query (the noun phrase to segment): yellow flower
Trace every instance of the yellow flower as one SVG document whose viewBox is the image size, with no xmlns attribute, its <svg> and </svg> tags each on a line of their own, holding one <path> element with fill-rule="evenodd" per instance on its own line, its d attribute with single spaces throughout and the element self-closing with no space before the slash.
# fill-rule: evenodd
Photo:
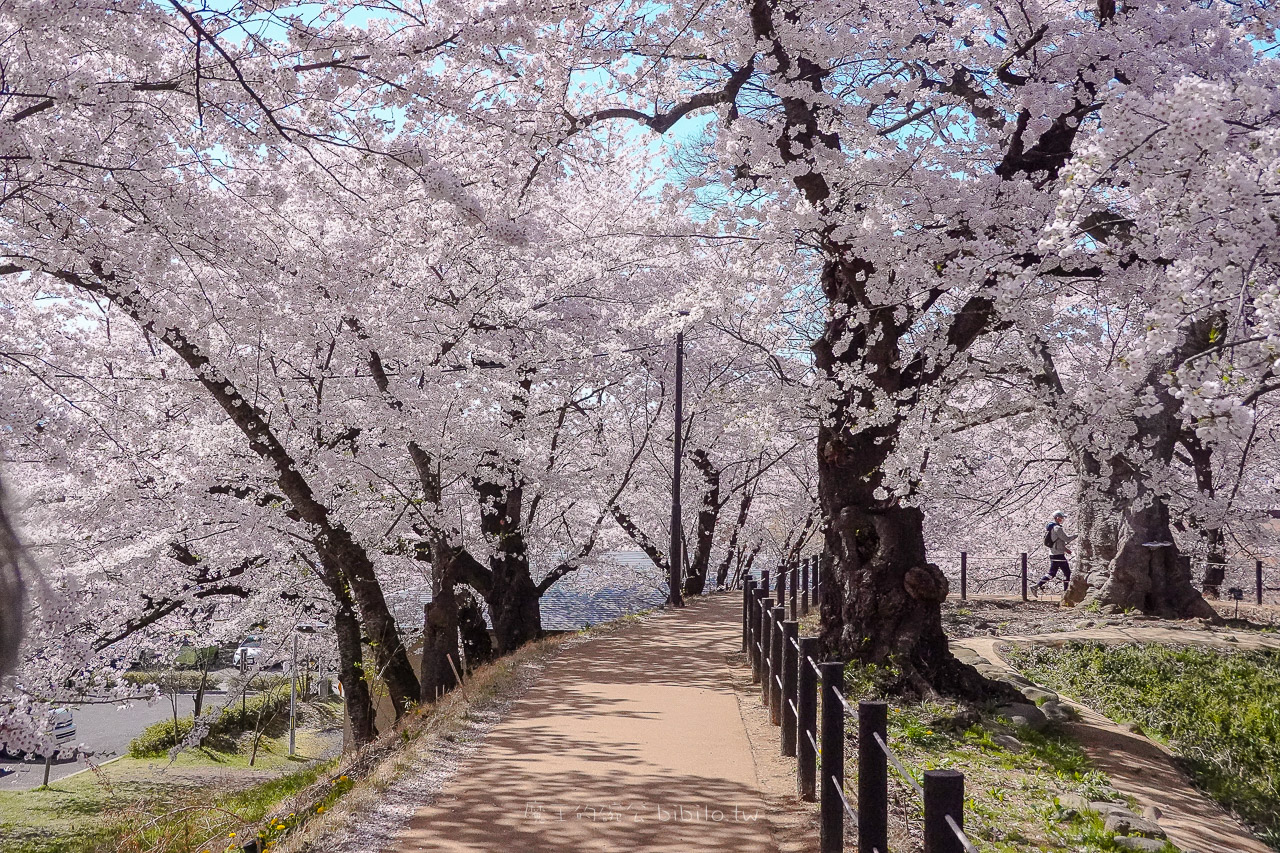
<svg viewBox="0 0 1280 853">
<path fill-rule="evenodd" d="M 325 807 L 321 806 L 317 808 L 316 813 L 318 814 L 323 813 L 325 809 L 323 808 Z"/>
<path fill-rule="evenodd" d="M 932 735 L 933 733 L 933 731 L 931 730 L 927 730 L 926 733 L 926 735 Z"/>
<path fill-rule="evenodd" d="M 228 837 L 233 838 L 237 835 L 236 834 L 235 832 L 230 832 L 228 836 Z"/>
</svg>

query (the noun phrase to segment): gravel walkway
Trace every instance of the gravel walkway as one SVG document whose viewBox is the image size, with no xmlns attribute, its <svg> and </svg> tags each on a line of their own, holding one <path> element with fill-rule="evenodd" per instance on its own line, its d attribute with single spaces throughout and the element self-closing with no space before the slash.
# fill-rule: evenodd
<svg viewBox="0 0 1280 853">
<path fill-rule="evenodd" d="M 760 784 L 734 686 L 724 677 L 725 657 L 740 645 L 740 596 L 712 596 L 564 650 L 549 662 L 538 680 L 489 731 L 478 749 L 468 757 L 434 803 L 419 810 L 386 849 L 397 851 L 556 853 L 563 851 L 757 853 L 774 850 L 767 793 Z"/>
</svg>

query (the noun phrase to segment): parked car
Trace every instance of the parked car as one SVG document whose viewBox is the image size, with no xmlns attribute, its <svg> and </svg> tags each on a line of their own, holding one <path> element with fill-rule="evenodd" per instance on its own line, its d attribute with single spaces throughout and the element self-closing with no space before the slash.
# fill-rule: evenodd
<svg viewBox="0 0 1280 853">
<path fill-rule="evenodd" d="M 53 723 L 51 731 L 55 739 L 57 746 L 54 751 L 55 758 L 61 750 L 64 744 L 74 745 L 77 733 L 76 724 L 71 710 L 65 707 L 56 709 L 53 713 Z M 0 758 L 21 760 L 26 758 L 26 753 L 19 751 L 0 750 Z"/>
<path fill-rule="evenodd" d="M 256 663 L 262 652 L 260 640 L 255 637 L 246 637 L 235 651 L 233 655 L 233 665 L 237 667 L 243 666 L 247 667 Z"/>
<path fill-rule="evenodd" d="M 75 740 L 77 733 L 76 725 L 71 710 L 67 708 L 60 708 L 55 711 L 53 733 L 57 743 L 61 745 Z"/>
</svg>

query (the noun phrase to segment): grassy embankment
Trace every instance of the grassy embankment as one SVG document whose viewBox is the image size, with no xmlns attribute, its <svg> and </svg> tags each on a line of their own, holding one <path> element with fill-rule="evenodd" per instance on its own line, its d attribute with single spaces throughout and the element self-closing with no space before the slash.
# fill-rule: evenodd
<svg viewBox="0 0 1280 853">
<path fill-rule="evenodd" d="M 0 837 L 4 853 L 224 853 L 258 837 L 273 850 L 284 842 L 306 845 L 366 809 L 413 763 L 415 754 L 445 740 L 458 738 L 472 711 L 485 708 L 512 691 L 520 666 L 550 657 L 570 635 L 543 639 L 473 672 L 464 692 L 454 691 L 438 703 L 413 713 L 368 748 L 336 759 L 299 764 L 287 757 L 287 733 L 260 743 L 256 767 L 248 768 L 250 733 L 240 738 L 236 751 L 221 752 L 204 748 L 182 752 L 171 765 L 166 758 L 124 757 L 93 773 L 84 773 L 53 784 L 48 790 L 0 793 Z M 302 755 L 319 755 L 319 744 L 300 730 L 297 751 Z M 591 634 L 607 632 L 637 617 L 630 616 L 590 629 Z"/>
<path fill-rule="evenodd" d="M 846 670 L 846 690 L 851 703 L 861 698 L 886 698 L 890 704 L 888 743 L 920 783 L 923 770 L 950 769 L 965 773 L 966 833 L 984 853 L 1026 853 L 1030 851 L 1069 851 L 1073 853 L 1101 853 L 1118 849 L 1096 815 L 1079 815 L 1058 805 L 1058 797 L 1069 792 L 1093 800 L 1118 798 L 1107 777 L 1091 767 L 1085 755 L 1070 738 L 1051 729 L 1040 732 L 1012 727 L 988 712 L 944 702 L 915 703 L 884 696 L 878 688 L 876 675 L 852 663 Z M 890 848 L 919 849 L 924 809 L 916 793 L 890 768 Z M 846 771 L 847 787 L 856 789 L 856 751 L 851 747 Z M 848 720 L 850 736 L 856 739 L 856 722 Z"/>
<path fill-rule="evenodd" d="M 1097 815 L 1080 815 L 1057 804 L 1059 795 L 1071 793 L 1093 800 L 1119 798 L 1106 775 L 1094 769 L 1075 741 L 1051 727 L 1042 732 L 1010 726 L 988 709 L 963 707 L 952 702 L 911 702 L 887 693 L 879 686 L 893 674 L 850 664 L 846 669 L 846 693 L 852 706 L 860 699 L 884 699 L 890 704 L 888 742 L 920 783 L 924 769 L 953 769 L 965 773 L 966 833 L 984 853 L 1027 853 L 1034 851 L 1105 853 L 1119 849 Z M 890 768 L 890 848 L 897 850 L 920 849 L 924 808 L 916 793 Z M 847 720 L 850 744 L 847 748 L 846 787 L 856 791 L 856 721 Z M 813 635 L 818 631 L 816 614 L 802 620 L 802 634 Z"/>
<path fill-rule="evenodd" d="M 1072 643 L 1058 649 L 1032 645 L 1013 649 L 1007 658 L 1034 680 L 1060 691 L 1117 721 L 1136 724 L 1175 752 L 1194 783 L 1249 824 L 1263 841 L 1280 849 L 1280 651 L 1231 651 L 1143 644 L 1117 646 L 1094 643 Z"/>
</svg>

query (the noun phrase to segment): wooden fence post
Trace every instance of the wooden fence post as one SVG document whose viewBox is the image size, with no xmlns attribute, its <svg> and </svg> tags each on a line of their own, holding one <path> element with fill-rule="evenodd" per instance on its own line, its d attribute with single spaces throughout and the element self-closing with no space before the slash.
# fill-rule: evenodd
<svg viewBox="0 0 1280 853">
<path fill-rule="evenodd" d="M 810 558 L 806 557 L 801 564 L 801 615 L 808 615 L 809 611 L 810 595 Z"/>
<path fill-rule="evenodd" d="M 967 600 L 967 552 L 963 550 L 960 554 L 960 597 L 962 601 Z"/>
<path fill-rule="evenodd" d="M 790 619 L 795 621 L 798 617 L 797 611 L 798 601 L 798 590 L 799 572 L 798 566 L 791 569 L 789 575 L 789 601 Z"/>
<path fill-rule="evenodd" d="M 964 778 L 962 773 L 952 770 L 930 770 L 924 772 L 923 796 L 924 804 L 924 853 L 965 853 L 964 846 L 955 832 L 946 822 L 946 817 L 950 816 L 959 828 L 963 829 Z"/>
<path fill-rule="evenodd" d="M 761 676 L 762 660 L 761 645 L 760 613 L 763 607 L 764 598 L 766 593 L 764 589 L 757 587 L 753 589 L 752 607 L 750 616 L 751 624 L 751 646 L 749 650 L 752 666 L 752 684 L 759 683 Z"/>
<path fill-rule="evenodd" d="M 858 801 L 859 805 L 858 846 L 859 853 L 888 852 L 888 767 L 887 756 L 875 739 L 877 735 L 887 743 L 887 703 L 880 701 L 863 701 L 858 704 Z"/>
<path fill-rule="evenodd" d="M 771 631 L 772 613 L 775 601 L 770 597 L 765 597 L 761 603 L 760 621 L 761 659 L 761 687 L 763 704 L 767 707 L 771 693 L 770 686 L 770 679 L 772 674 L 770 670 Z"/>
<path fill-rule="evenodd" d="M 783 756 L 792 757 L 797 756 L 797 708 L 796 703 L 799 660 L 796 645 L 798 637 L 798 622 L 791 620 L 783 623 L 783 652 L 781 700 L 781 752 Z"/>
<path fill-rule="evenodd" d="M 1028 554 L 1024 551 L 1021 555 L 1021 597 L 1024 602 L 1028 600 Z"/>
<path fill-rule="evenodd" d="M 785 619 L 785 606 L 780 602 L 773 610 L 771 617 L 773 621 L 771 628 L 770 678 L 768 706 L 770 710 L 770 721 L 775 726 L 780 726 L 783 697 L 781 682 L 783 671 L 783 646 L 784 640 L 782 626 Z"/>
<path fill-rule="evenodd" d="M 842 803 L 844 771 L 844 709 L 838 697 L 843 691 L 843 662 L 828 662 L 820 665 L 822 686 L 821 743 L 820 853 L 843 853 L 844 808 Z"/>
<path fill-rule="evenodd" d="M 744 653 L 749 653 L 750 633 L 750 620 L 752 592 L 754 587 L 754 581 L 749 577 L 744 580 L 743 584 L 742 645 Z"/>
<path fill-rule="evenodd" d="M 810 661 L 815 660 L 818 652 L 818 640 L 815 636 L 800 639 L 797 688 L 797 780 L 798 794 L 802 800 L 812 802 L 816 799 L 817 725 L 817 673 Z"/>
</svg>

